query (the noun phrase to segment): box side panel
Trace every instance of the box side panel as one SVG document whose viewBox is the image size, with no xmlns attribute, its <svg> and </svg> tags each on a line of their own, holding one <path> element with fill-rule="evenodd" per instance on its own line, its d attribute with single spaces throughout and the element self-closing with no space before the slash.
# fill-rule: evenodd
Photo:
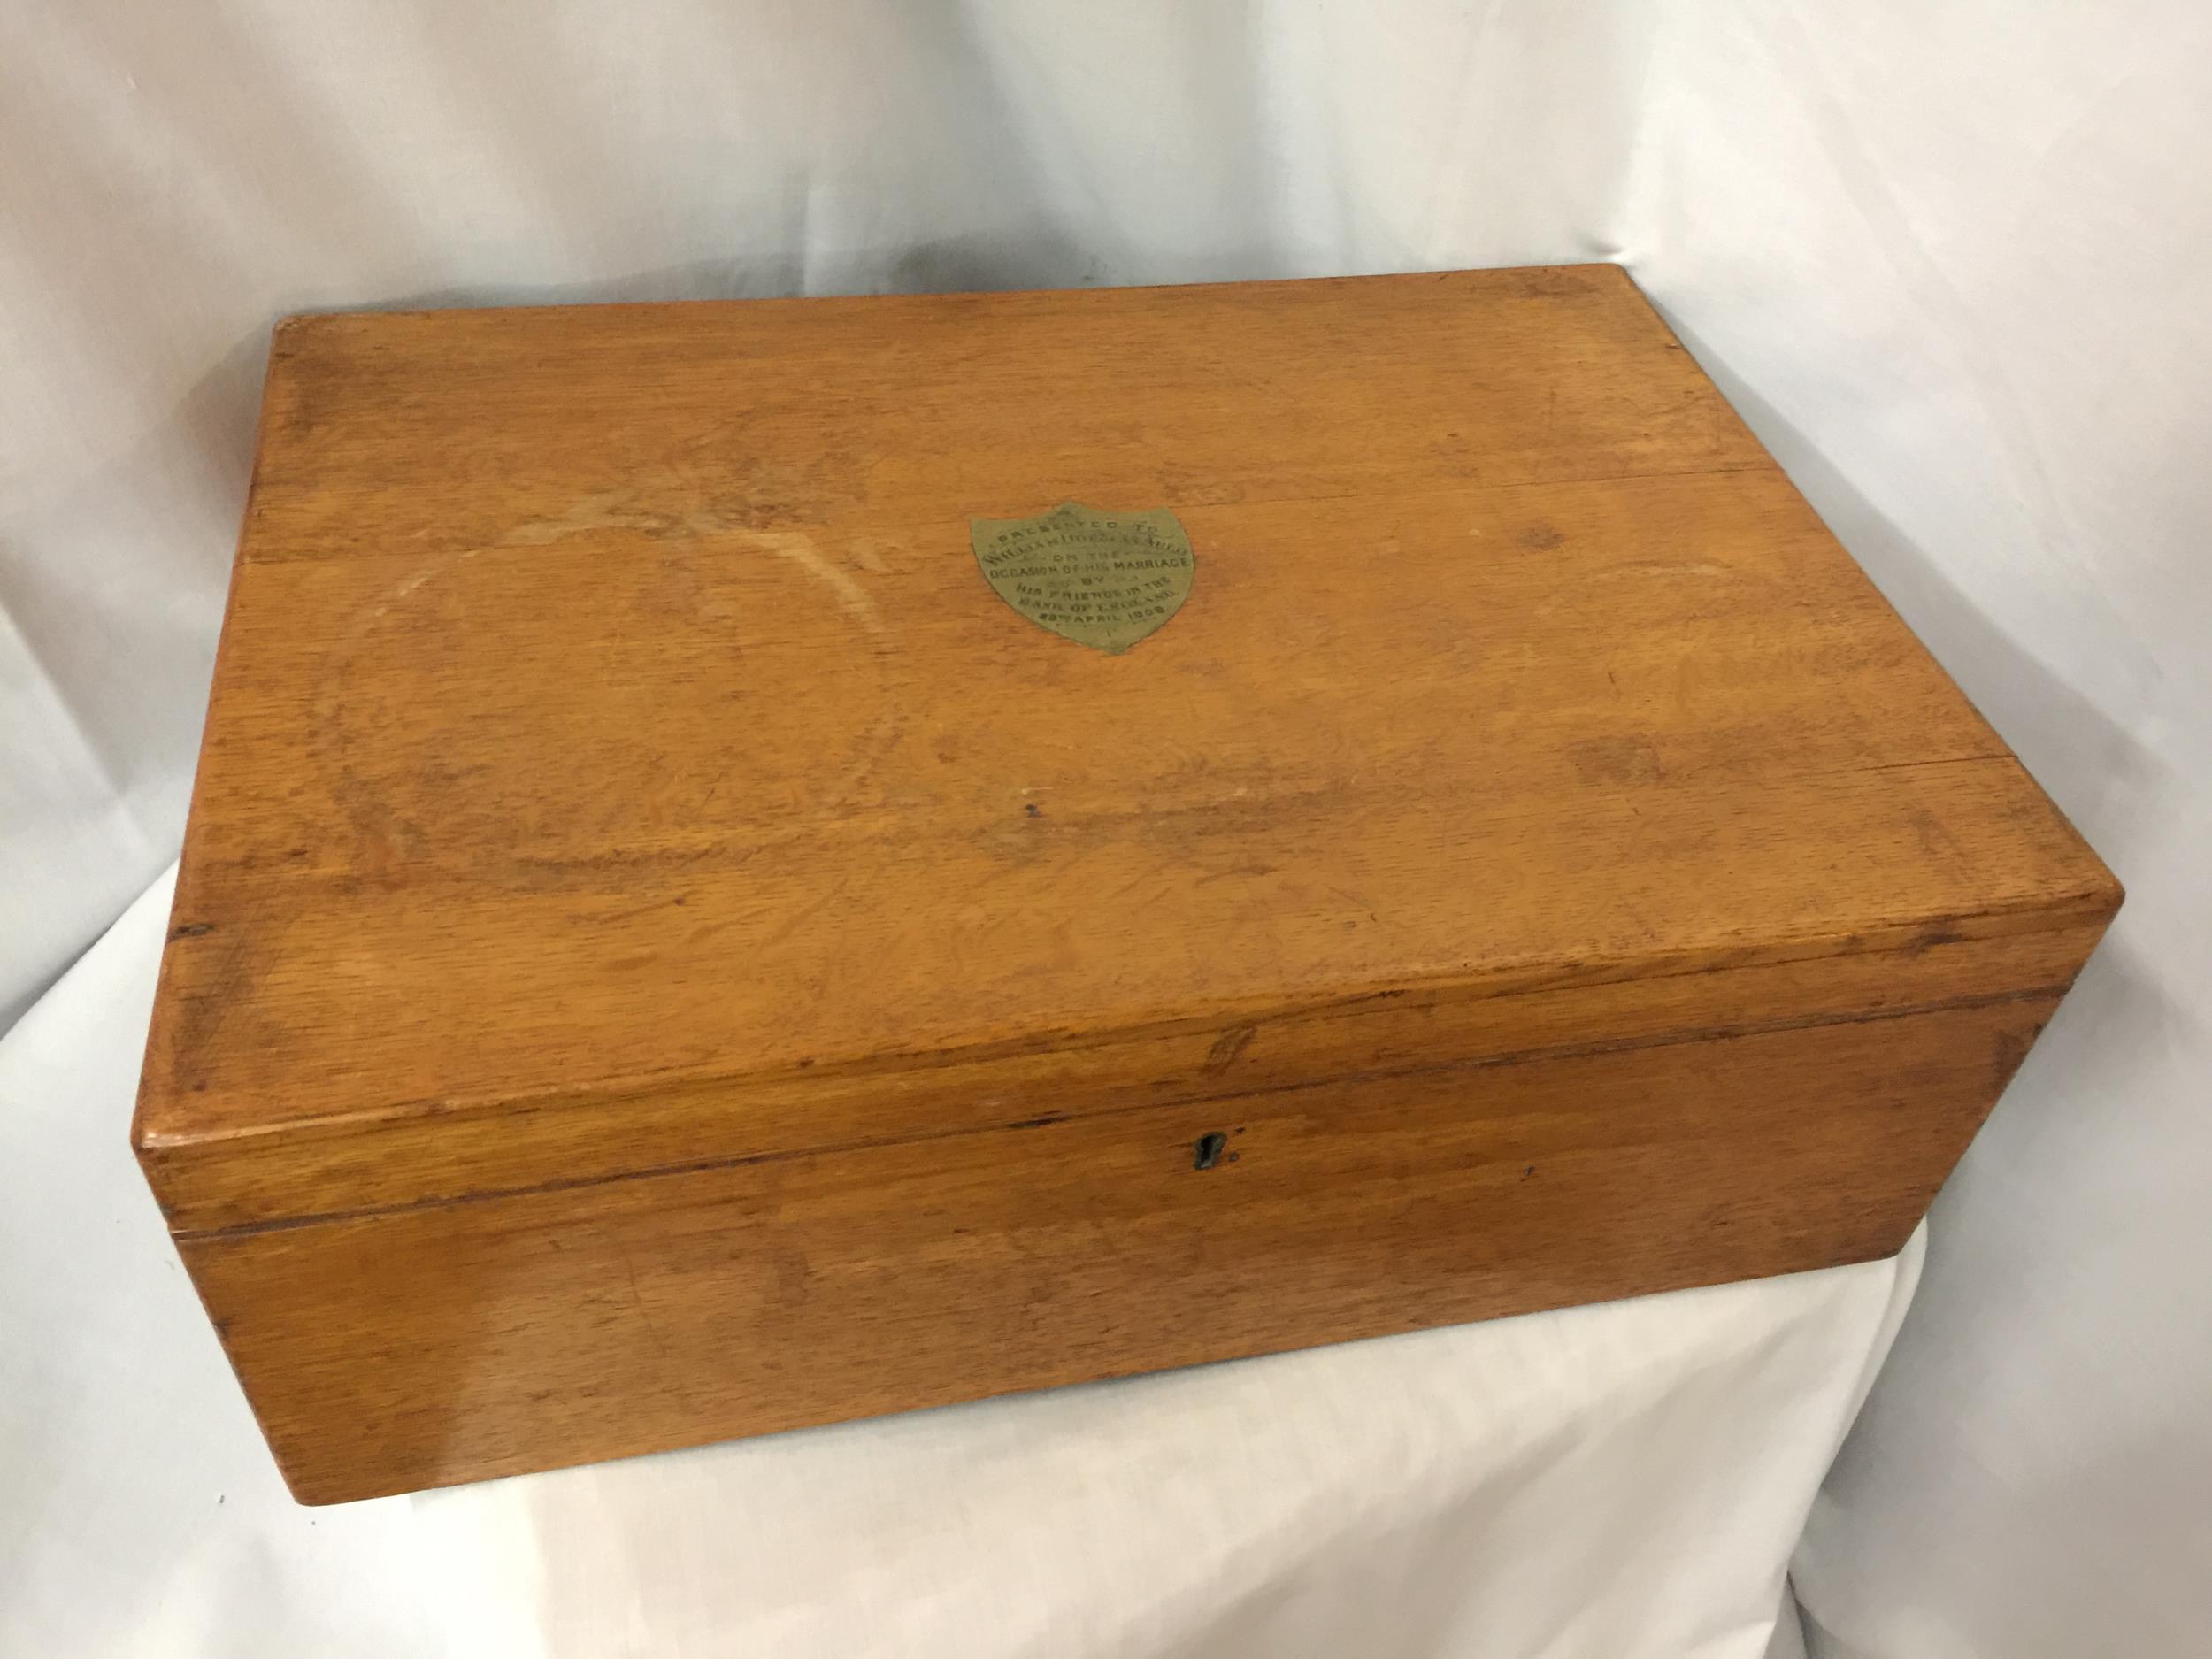
<svg viewBox="0 0 2212 1659">
<path fill-rule="evenodd" d="M 1857 1022 L 1386 1078 L 392 1212 L 373 1217 L 180 1238 L 183 1251 L 294 1491 L 308 1502 L 359 1498 L 1018 1391 L 1576 1303 L 1870 1259 L 1899 1248 L 2055 1004 L 2053 993 Z M 1225 1137 L 1208 1169 L 1198 1143 Z"/>
</svg>

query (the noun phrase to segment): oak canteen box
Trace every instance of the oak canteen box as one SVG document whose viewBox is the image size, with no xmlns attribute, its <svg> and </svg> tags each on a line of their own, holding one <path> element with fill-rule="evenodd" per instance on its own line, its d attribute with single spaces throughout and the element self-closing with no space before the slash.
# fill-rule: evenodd
<svg viewBox="0 0 2212 1659">
<path fill-rule="evenodd" d="M 280 1465 L 303 1501 L 350 1499 L 1076 1381 L 1878 1256 L 1901 1247 L 2116 910 L 2115 881 L 1877 593 L 1622 273 L 1604 265 L 1171 288 L 317 316 L 279 327 L 134 1133 L 145 1171 Z"/>
</svg>

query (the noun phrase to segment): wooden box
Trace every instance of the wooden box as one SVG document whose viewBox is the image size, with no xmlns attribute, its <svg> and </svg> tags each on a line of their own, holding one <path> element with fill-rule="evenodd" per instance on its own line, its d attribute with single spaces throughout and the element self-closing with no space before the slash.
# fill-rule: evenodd
<svg viewBox="0 0 2212 1659">
<path fill-rule="evenodd" d="M 137 1152 L 278 1459 L 302 1500 L 349 1499 L 1081 1380 L 1883 1256 L 1904 1241 L 2118 904 L 2115 881 L 1847 557 L 1620 271 L 1594 266 L 1175 288 L 309 317 L 280 326 L 135 1125 Z"/>
</svg>

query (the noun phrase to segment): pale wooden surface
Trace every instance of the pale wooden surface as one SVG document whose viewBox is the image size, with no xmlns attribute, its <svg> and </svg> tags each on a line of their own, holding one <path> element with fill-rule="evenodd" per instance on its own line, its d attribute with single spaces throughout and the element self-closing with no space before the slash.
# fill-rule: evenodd
<svg viewBox="0 0 2212 1659">
<path fill-rule="evenodd" d="M 189 1233 L 600 1180 L 636 1170 L 682 1170 L 716 1162 L 883 1143 L 883 1121 L 927 1123 L 933 1134 L 1033 1126 L 1092 1112 L 1188 1101 L 1226 1101 L 1334 1075 L 1371 1075 L 1675 1039 L 1697 1041 L 1867 1014 L 1899 1012 L 2067 984 L 2103 928 L 2096 916 L 2044 932 L 1912 941 L 1896 949 L 1618 980 L 1556 983 L 1484 996 L 1378 996 L 1333 1013 L 1222 1025 L 1186 1022 L 1116 1038 L 975 1056 L 892 1071 L 864 1068 L 757 1080 L 593 1092 L 532 1104 L 529 1116 L 420 1114 L 218 1143 L 180 1158 L 168 1148 L 142 1152 L 178 1228 Z M 745 1151 L 729 1152 L 732 1120 L 742 1121 Z"/>
<path fill-rule="evenodd" d="M 879 1061 L 1218 1016 L 1234 1023 L 1387 988 L 1837 951 L 1878 932 L 2100 897 L 2108 880 L 1615 269 L 1603 267 L 1184 289 L 310 319 L 280 331 L 148 1072 L 141 1133 L 163 1149 L 287 1128 Z M 1061 500 L 1177 508 L 1200 551 L 1194 594 L 1175 622 L 1124 658 L 1102 657 L 1024 624 L 988 593 L 967 549 L 967 517 L 1026 513 Z"/>
<path fill-rule="evenodd" d="M 1893 1018 L 1289 1091 L 1245 1101 L 1119 1112 L 1017 1133 L 966 1135 L 539 1193 L 503 1202 L 430 1206 L 365 1219 L 190 1239 L 183 1247 L 295 1493 L 307 1502 L 348 1499 L 1003 1393 L 1696 1284 L 1869 1259 L 1898 1250 L 2056 999 L 2050 994 Z M 1209 1131 L 1226 1133 L 1238 1160 L 1194 1171 L 1193 1143 Z"/>
<path fill-rule="evenodd" d="M 1881 600 L 1617 269 L 1578 268 L 1197 288 L 309 319 L 281 329 L 140 1103 L 140 1153 L 284 1464 L 304 1496 L 345 1497 L 1117 1372 L 1852 1259 L 1897 1248 L 2118 902 L 2117 886 Z M 1182 611 L 1125 657 L 1090 652 L 1017 617 L 975 569 L 967 526 L 1067 501 L 1178 511 L 1198 559 Z M 1194 1171 L 1192 1139 L 1234 1120 L 1237 1163 Z M 1550 1179 L 1501 1196 L 1518 1155 Z"/>
</svg>

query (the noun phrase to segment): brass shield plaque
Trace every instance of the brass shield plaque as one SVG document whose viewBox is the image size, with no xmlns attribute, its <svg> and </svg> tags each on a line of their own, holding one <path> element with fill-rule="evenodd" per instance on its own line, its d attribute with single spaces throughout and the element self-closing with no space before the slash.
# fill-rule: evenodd
<svg viewBox="0 0 2212 1659">
<path fill-rule="evenodd" d="M 1187 536 L 1173 513 L 1164 509 L 1110 513 L 1068 502 L 1034 518 L 972 519 L 972 546 L 985 578 L 1001 598 L 1030 620 L 1070 640 L 1111 653 L 1122 653 L 1169 621 L 1188 596 L 1194 580 L 1194 556 Z"/>
</svg>

